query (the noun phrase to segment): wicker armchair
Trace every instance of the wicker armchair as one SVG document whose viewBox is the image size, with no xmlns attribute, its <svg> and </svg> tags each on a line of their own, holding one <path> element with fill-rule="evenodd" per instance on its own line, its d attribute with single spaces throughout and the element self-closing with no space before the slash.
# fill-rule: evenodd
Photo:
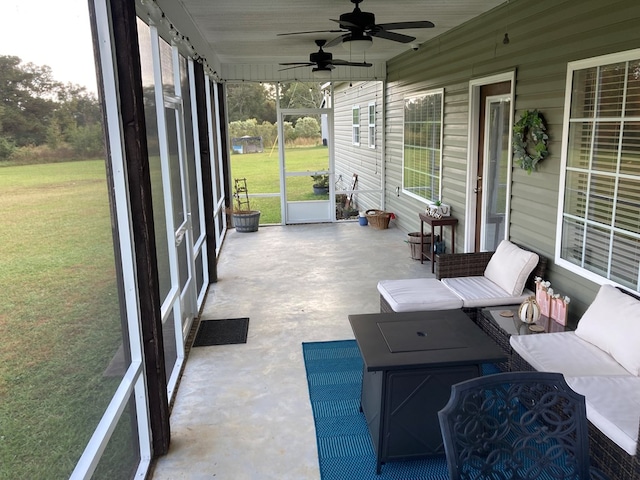
<svg viewBox="0 0 640 480">
<path fill-rule="evenodd" d="M 473 253 L 440 254 L 436 256 L 435 269 L 435 274 L 437 279 L 475 276 L 482 276 L 494 252 L 477 252 Z M 530 290 L 535 292 L 535 277 L 539 277 L 544 278 L 548 261 L 546 257 L 538 254 L 539 260 L 537 265 L 529 276 L 525 285 Z M 466 314 L 471 317 L 474 321 L 478 318 L 478 308 L 463 308 Z M 524 246 L 518 245 L 522 249 L 532 251 Z"/>
</svg>

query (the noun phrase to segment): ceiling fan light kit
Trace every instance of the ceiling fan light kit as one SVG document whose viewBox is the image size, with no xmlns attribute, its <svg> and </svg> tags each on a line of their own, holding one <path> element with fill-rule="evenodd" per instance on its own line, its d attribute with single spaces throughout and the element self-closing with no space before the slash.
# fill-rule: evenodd
<svg viewBox="0 0 640 480">
<path fill-rule="evenodd" d="M 331 72 L 333 71 L 329 68 L 326 67 L 322 68 L 313 68 L 312 71 L 314 77 L 319 78 L 326 79 L 331 77 Z"/>
<path fill-rule="evenodd" d="M 372 38 L 368 36 L 361 36 L 349 35 L 344 37 L 342 41 L 342 45 L 344 49 L 353 53 L 362 53 L 369 49 L 372 45 Z"/>
</svg>

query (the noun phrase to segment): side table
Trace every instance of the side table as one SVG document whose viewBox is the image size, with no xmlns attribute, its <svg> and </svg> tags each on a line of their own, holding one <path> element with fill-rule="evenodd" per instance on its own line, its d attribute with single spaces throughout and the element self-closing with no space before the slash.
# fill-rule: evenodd
<svg viewBox="0 0 640 480">
<path fill-rule="evenodd" d="M 429 255 L 428 257 L 431 262 L 432 274 L 435 270 L 434 264 L 435 260 L 434 246 L 435 244 L 434 227 L 440 227 L 440 238 L 443 239 L 443 226 L 451 226 L 451 238 L 452 248 L 451 252 L 455 254 L 455 225 L 459 222 L 455 217 L 449 217 L 435 218 L 420 212 L 419 217 L 421 222 L 420 233 L 421 233 L 420 252 L 421 252 L 420 259 L 422 264 L 424 259 L 425 253 L 423 253 L 424 235 L 424 223 L 428 223 L 431 228 L 431 236 L 432 248 L 429 249 Z"/>
<path fill-rule="evenodd" d="M 526 335 L 570 331 L 574 329 L 568 326 L 564 326 L 545 316 L 541 316 L 539 320 L 533 324 L 527 324 L 521 321 L 518 317 L 518 313 L 519 305 L 510 305 L 506 306 L 492 307 L 481 309 L 476 321 L 479 327 L 490 337 L 494 340 L 509 357 L 509 362 L 501 363 L 497 365 L 504 371 L 511 371 L 511 357 L 513 353 L 509 340 L 512 335 Z M 538 331 L 534 331 L 529 327 L 533 325 Z"/>
</svg>

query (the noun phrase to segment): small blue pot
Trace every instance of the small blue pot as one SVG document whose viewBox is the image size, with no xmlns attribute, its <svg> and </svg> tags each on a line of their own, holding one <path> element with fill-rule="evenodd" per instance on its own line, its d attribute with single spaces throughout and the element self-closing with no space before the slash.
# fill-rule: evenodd
<svg viewBox="0 0 640 480">
<path fill-rule="evenodd" d="M 366 216 L 360 216 L 359 219 L 359 225 L 362 226 L 367 226 L 368 224 L 368 220 Z"/>
</svg>

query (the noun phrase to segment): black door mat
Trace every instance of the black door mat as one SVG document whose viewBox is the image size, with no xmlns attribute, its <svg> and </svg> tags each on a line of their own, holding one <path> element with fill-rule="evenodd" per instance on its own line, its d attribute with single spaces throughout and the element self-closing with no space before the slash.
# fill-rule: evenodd
<svg viewBox="0 0 640 480">
<path fill-rule="evenodd" d="M 246 343 L 248 330 L 249 318 L 237 318 L 233 319 L 211 320 L 201 320 L 193 345 L 194 347 L 203 346 L 234 344 Z"/>
</svg>

